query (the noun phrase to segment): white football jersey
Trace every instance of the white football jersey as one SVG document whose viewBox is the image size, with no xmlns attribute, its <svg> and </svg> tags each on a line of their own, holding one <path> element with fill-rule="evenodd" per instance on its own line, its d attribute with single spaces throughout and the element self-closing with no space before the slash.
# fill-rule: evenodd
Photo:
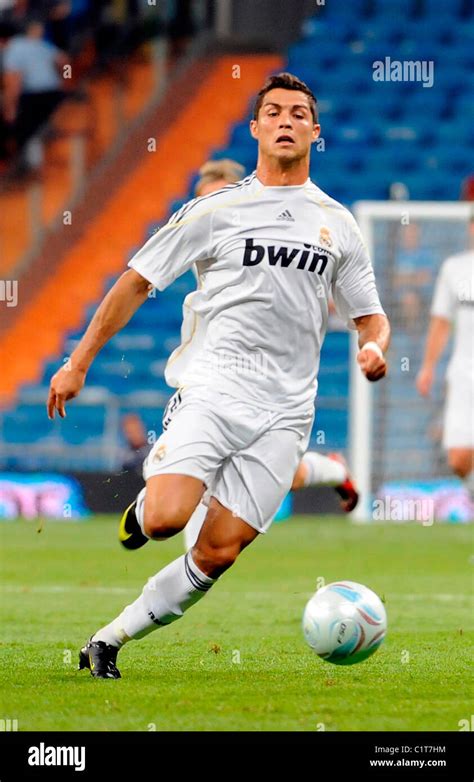
<svg viewBox="0 0 474 782">
<path fill-rule="evenodd" d="M 161 291 L 195 264 L 198 278 L 198 289 L 185 298 L 182 344 L 171 355 L 164 375 L 172 386 L 205 385 L 235 396 L 248 398 L 268 409 L 310 408 L 316 393 L 320 352 L 327 325 L 329 296 L 331 292 L 340 317 L 350 326 L 354 317 L 383 312 L 376 289 L 372 266 L 356 223 L 349 211 L 318 188 L 310 179 L 298 186 L 263 186 L 255 173 L 214 193 L 191 200 L 170 218 L 169 222 L 154 234 L 128 264 Z"/>
<path fill-rule="evenodd" d="M 437 280 L 431 310 L 432 315 L 444 318 L 452 322 L 454 330 L 454 345 L 447 373 L 458 370 L 474 374 L 474 251 L 471 250 L 448 257 L 441 266 Z"/>
</svg>

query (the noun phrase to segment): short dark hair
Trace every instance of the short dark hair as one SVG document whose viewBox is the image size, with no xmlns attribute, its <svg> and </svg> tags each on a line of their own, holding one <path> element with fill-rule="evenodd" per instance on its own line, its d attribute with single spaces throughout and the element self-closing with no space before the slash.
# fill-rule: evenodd
<svg viewBox="0 0 474 782">
<path fill-rule="evenodd" d="M 259 111 L 262 105 L 264 97 L 269 91 L 278 88 L 297 91 L 301 91 L 308 96 L 311 112 L 313 117 L 314 123 L 318 124 L 318 119 L 317 100 L 311 89 L 306 84 L 293 74 L 286 72 L 282 72 L 275 75 L 270 76 L 266 81 L 264 85 L 257 95 L 254 107 L 253 119 L 257 120 Z"/>
</svg>

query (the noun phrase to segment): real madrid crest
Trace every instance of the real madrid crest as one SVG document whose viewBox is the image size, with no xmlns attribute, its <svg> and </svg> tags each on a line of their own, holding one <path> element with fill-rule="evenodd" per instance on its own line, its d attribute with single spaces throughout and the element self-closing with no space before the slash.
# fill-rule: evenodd
<svg viewBox="0 0 474 782">
<path fill-rule="evenodd" d="M 153 456 L 153 460 L 156 461 L 161 461 L 164 457 L 166 453 L 166 446 L 162 443 L 157 449 Z"/>
<path fill-rule="evenodd" d="M 320 230 L 319 237 L 319 243 L 328 247 L 332 247 L 332 241 L 329 229 L 327 227 L 323 226 Z"/>
</svg>

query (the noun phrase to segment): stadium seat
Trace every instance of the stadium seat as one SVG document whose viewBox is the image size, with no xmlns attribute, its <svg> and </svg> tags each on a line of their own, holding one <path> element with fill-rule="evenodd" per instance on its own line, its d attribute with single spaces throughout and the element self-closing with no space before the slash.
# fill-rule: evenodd
<svg viewBox="0 0 474 782">
<path fill-rule="evenodd" d="M 467 4 L 463 0 L 449 0 L 449 4 L 443 0 L 423 0 L 423 13 L 425 17 L 429 18 L 436 17 L 447 18 L 456 17 L 458 22 Z"/>
<path fill-rule="evenodd" d="M 396 0 L 372 0 L 371 9 L 373 15 L 380 19 L 386 18 L 391 19 L 400 13 L 400 3 Z M 406 0 L 403 4 L 403 11 L 404 17 L 408 17 L 413 14 L 418 10 L 418 5 L 417 0 Z"/>
</svg>

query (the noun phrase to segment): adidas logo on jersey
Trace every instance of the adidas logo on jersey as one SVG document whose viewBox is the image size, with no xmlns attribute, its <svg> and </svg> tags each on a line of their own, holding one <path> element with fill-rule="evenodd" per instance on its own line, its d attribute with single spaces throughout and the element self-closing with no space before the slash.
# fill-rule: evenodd
<svg viewBox="0 0 474 782">
<path fill-rule="evenodd" d="M 295 221 L 293 217 L 288 209 L 286 209 L 278 215 L 276 219 L 279 220 L 291 221 Z"/>
<path fill-rule="evenodd" d="M 256 266 L 267 256 L 269 264 L 272 266 L 281 265 L 281 267 L 286 268 L 292 264 L 298 269 L 304 270 L 322 275 L 328 263 L 329 258 L 327 254 L 320 252 L 313 246 L 309 244 L 303 244 L 303 249 L 284 246 L 276 247 L 273 245 L 267 246 L 256 244 L 255 245 L 253 239 L 246 239 L 243 261 L 243 266 Z"/>
</svg>

